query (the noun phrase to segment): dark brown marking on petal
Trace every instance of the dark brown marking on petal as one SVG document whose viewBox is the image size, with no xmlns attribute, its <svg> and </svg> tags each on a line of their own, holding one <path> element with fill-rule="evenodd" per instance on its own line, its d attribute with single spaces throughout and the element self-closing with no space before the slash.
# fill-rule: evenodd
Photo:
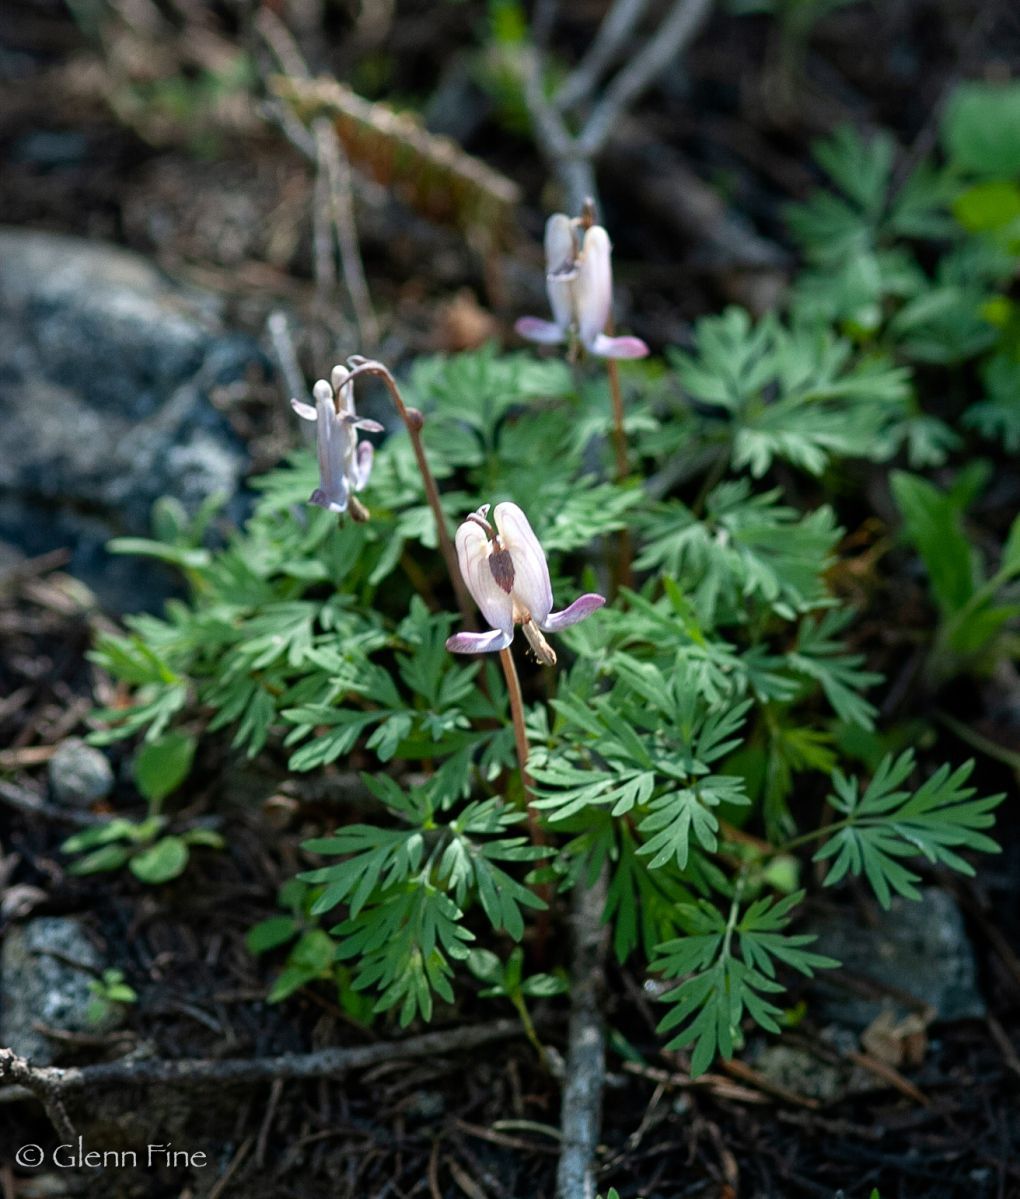
<svg viewBox="0 0 1020 1199">
<path fill-rule="evenodd" d="M 511 593 L 515 577 L 515 570 L 512 557 L 509 551 L 503 548 L 498 548 L 491 552 L 488 559 L 489 566 L 493 577 L 498 586 L 507 594 Z"/>
</svg>

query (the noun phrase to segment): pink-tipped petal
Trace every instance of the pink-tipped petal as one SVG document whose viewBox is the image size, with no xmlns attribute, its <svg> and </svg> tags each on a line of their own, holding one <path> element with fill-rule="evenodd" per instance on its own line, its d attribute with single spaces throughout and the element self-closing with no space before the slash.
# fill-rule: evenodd
<svg viewBox="0 0 1020 1199">
<path fill-rule="evenodd" d="M 358 444 L 357 451 L 354 485 L 356 491 L 361 491 L 367 485 L 373 464 L 374 448 L 372 444 L 368 442 Z"/>
<path fill-rule="evenodd" d="M 646 343 L 639 338 L 631 336 L 611 337 L 600 333 L 587 348 L 594 355 L 605 358 L 624 359 L 636 359 L 646 357 L 649 353 L 649 349 Z"/>
<path fill-rule="evenodd" d="M 557 324 L 535 317 L 526 316 L 518 319 L 515 323 L 514 328 L 519 335 L 527 339 L 540 344 L 561 344 L 565 339 L 565 332 Z"/>
<path fill-rule="evenodd" d="M 468 589 L 489 625 L 496 629 L 504 631 L 508 636 L 512 635 L 513 619 L 513 602 L 510 595 L 498 585 L 490 567 L 491 544 L 484 529 L 474 521 L 468 519 L 458 527 L 456 535 L 456 547 L 461 575 Z"/>
<path fill-rule="evenodd" d="M 610 316 L 612 301 L 611 246 L 607 232 L 599 225 L 590 227 L 585 234 L 576 283 L 577 322 L 580 339 L 583 345 L 590 348 L 605 329 Z"/>
<path fill-rule="evenodd" d="M 293 411 L 301 418 L 308 421 L 315 421 L 317 418 L 317 411 L 312 405 L 294 398 L 290 400 Z"/>
<path fill-rule="evenodd" d="M 485 633 L 462 632 L 449 637 L 445 644 L 448 651 L 455 653 L 470 654 L 500 651 L 511 644 L 513 636 L 512 631 L 498 629 Z"/>
<path fill-rule="evenodd" d="M 349 494 L 346 482 L 342 482 L 340 490 L 329 493 L 320 488 L 314 490 L 309 499 L 309 503 L 340 515 L 347 511 L 349 499 Z"/>
<path fill-rule="evenodd" d="M 549 572 L 544 552 L 525 514 L 515 503 L 505 502 L 495 506 L 494 518 L 502 545 L 510 553 L 514 567 L 513 598 L 540 626 L 552 608 L 552 593 Z"/>
<path fill-rule="evenodd" d="M 604 597 L 593 593 L 588 593 L 575 600 L 568 608 L 556 613 L 551 613 L 544 622 L 539 622 L 542 629 L 549 632 L 557 632 L 585 619 L 604 605 L 606 601 Z"/>
<path fill-rule="evenodd" d="M 379 433 L 385 432 L 385 426 L 379 422 L 368 418 L 349 419 L 349 422 L 353 428 L 366 432 Z"/>
</svg>

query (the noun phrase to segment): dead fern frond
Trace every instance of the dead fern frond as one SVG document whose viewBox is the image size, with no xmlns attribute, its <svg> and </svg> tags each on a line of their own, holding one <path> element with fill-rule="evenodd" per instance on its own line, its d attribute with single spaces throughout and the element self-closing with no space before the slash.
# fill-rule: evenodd
<svg viewBox="0 0 1020 1199">
<path fill-rule="evenodd" d="M 369 102 L 333 78 L 303 79 L 277 75 L 268 81 L 274 94 L 285 103 L 308 125 L 321 116 L 330 119 L 351 164 L 394 192 L 415 211 L 437 223 L 455 226 L 482 251 L 508 244 L 514 224 L 513 211 L 521 196 L 517 184 L 461 149 L 451 139 L 430 133 L 413 114 L 400 113 L 383 104 Z"/>
</svg>

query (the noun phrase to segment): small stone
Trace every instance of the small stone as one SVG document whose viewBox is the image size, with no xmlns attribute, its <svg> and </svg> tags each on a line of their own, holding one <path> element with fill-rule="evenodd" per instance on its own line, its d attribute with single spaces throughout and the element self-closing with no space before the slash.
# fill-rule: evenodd
<svg viewBox="0 0 1020 1199">
<path fill-rule="evenodd" d="M 780 1043 L 767 1046 L 754 1060 L 754 1066 L 763 1076 L 776 1085 L 801 1096 L 831 1103 L 847 1090 L 851 1071 L 848 1067 L 821 1060 L 808 1050 L 800 1047 Z"/>
<path fill-rule="evenodd" d="M 77 807 L 86 807 L 109 796 L 114 784 L 114 774 L 107 757 L 97 749 L 76 738 L 70 738 L 59 744 L 49 763 L 49 780 L 54 795 L 61 803 Z"/>
<path fill-rule="evenodd" d="M 38 917 L 22 925 L 14 925 L 6 933 L 0 958 L 0 1043 L 37 1065 L 51 1065 L 55 1056 L 55 1044 L 34 1026 L 37 1022 L 47 1027 L 74 1032 L 95 1031 L 95 1023 L 90 1020 L 89 1007 L 93 997 L 89 983 L 101 973 L 102 963 L 97 949 L 86 935 L 82 923 L 73 917 Z"/>
<path fill-rule="evenodd" d="M 873 928 L 860 925 L 852 912 L 839 910 L 813 922 L 805 931 L 818 934 L 812 950 L 838 960 L 849 976 L 879 984 L 875 998 L 867 998 L 838 986 L 821 970 L 811 986 L 819 997 L 822 1017 L 860 1031 L 866 1029 L 886 1009 L 900 1020 L 924 1007 L 934 1020 L 949 1021 L 984 1017 L 985 1005 L 977 986 L 975 960 L 960 910 L 950 895 L 938 887 L 923 888 L 920 902 L 896 898 L 887 912 L 881 912 Z M 883 986 L 910 996 L 917 1003 L 900 1002 L 894 994 L 882 993 Z"/>
<path fill-rule="evenodd" d="M 443 1095 L 437 1091 L 427 1090 L 417 1090 L 409 1098 L 404 1109 L 406 1114 L 413 1119 L 431 1120 L 436 1119 L 444 1114 L 446 1105 Z"/>
</svg>

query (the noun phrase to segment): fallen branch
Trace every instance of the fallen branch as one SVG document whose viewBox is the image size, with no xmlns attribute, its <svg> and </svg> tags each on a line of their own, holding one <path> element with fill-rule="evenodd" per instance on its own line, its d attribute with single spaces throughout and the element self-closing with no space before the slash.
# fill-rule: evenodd
<svg viewBox="0 0 1020 1199">
<path fill-rule="evenodd" d="M 0 1048 L 0 1080 L 9 1079 L 29 1092 L 42 1103 L 54 1128 L 62 1138 L 71 1142 L 77 1133 L 62 1103 L 59 1085 L 42 1071 L 9 1049 Z"/>
<path fill-rule="evenodd" d="M 72 825 L 81 828 L 90 827 L 103 822 L 105 818 L 91 813 L 78 811 L 49 803 L 19 785 L 0 780 L 0 802 L 22 813 Z"/>
<path fill-rule="evenodd" d="M 561 1115 L 562 1149 L 557 1172 L 557 1199 L 595 1199 L 595 1153 L 599 1137 L 605 1068 L 605 1048 L 599 998 L 603 987 L 608 928 L 603 923 L 608 881 L 604 869 L 593 886 L 586 886 L 583 880 L 575 887 L 573 916 L 574 948 L 571 985 L 571 1011 Z"/>
<path fill-rule="evenodd" d="M 280 1080 L 304 1080 L 338 1076 L 389 1061 L 459 1052 L 523 1035 L 520 1021 L 508 1019 L 470 1027 L 429 1033 L 400 1040 L 350 1047 L 330 1048 L 306 1054 L 289 1053 L 273 1057 L 246 1059 L 123 1060 L 81 1067 L 37 1067 L 8 1049 L 0 1049 L 0 1103 L 24 1097 L 24 1091 L 10 1092 L 11 1084 L 18 1084 L 48 1105 L 59 1102 L 71 1094 L 109 1085 L 237 1085 Z"/>
</svg>

